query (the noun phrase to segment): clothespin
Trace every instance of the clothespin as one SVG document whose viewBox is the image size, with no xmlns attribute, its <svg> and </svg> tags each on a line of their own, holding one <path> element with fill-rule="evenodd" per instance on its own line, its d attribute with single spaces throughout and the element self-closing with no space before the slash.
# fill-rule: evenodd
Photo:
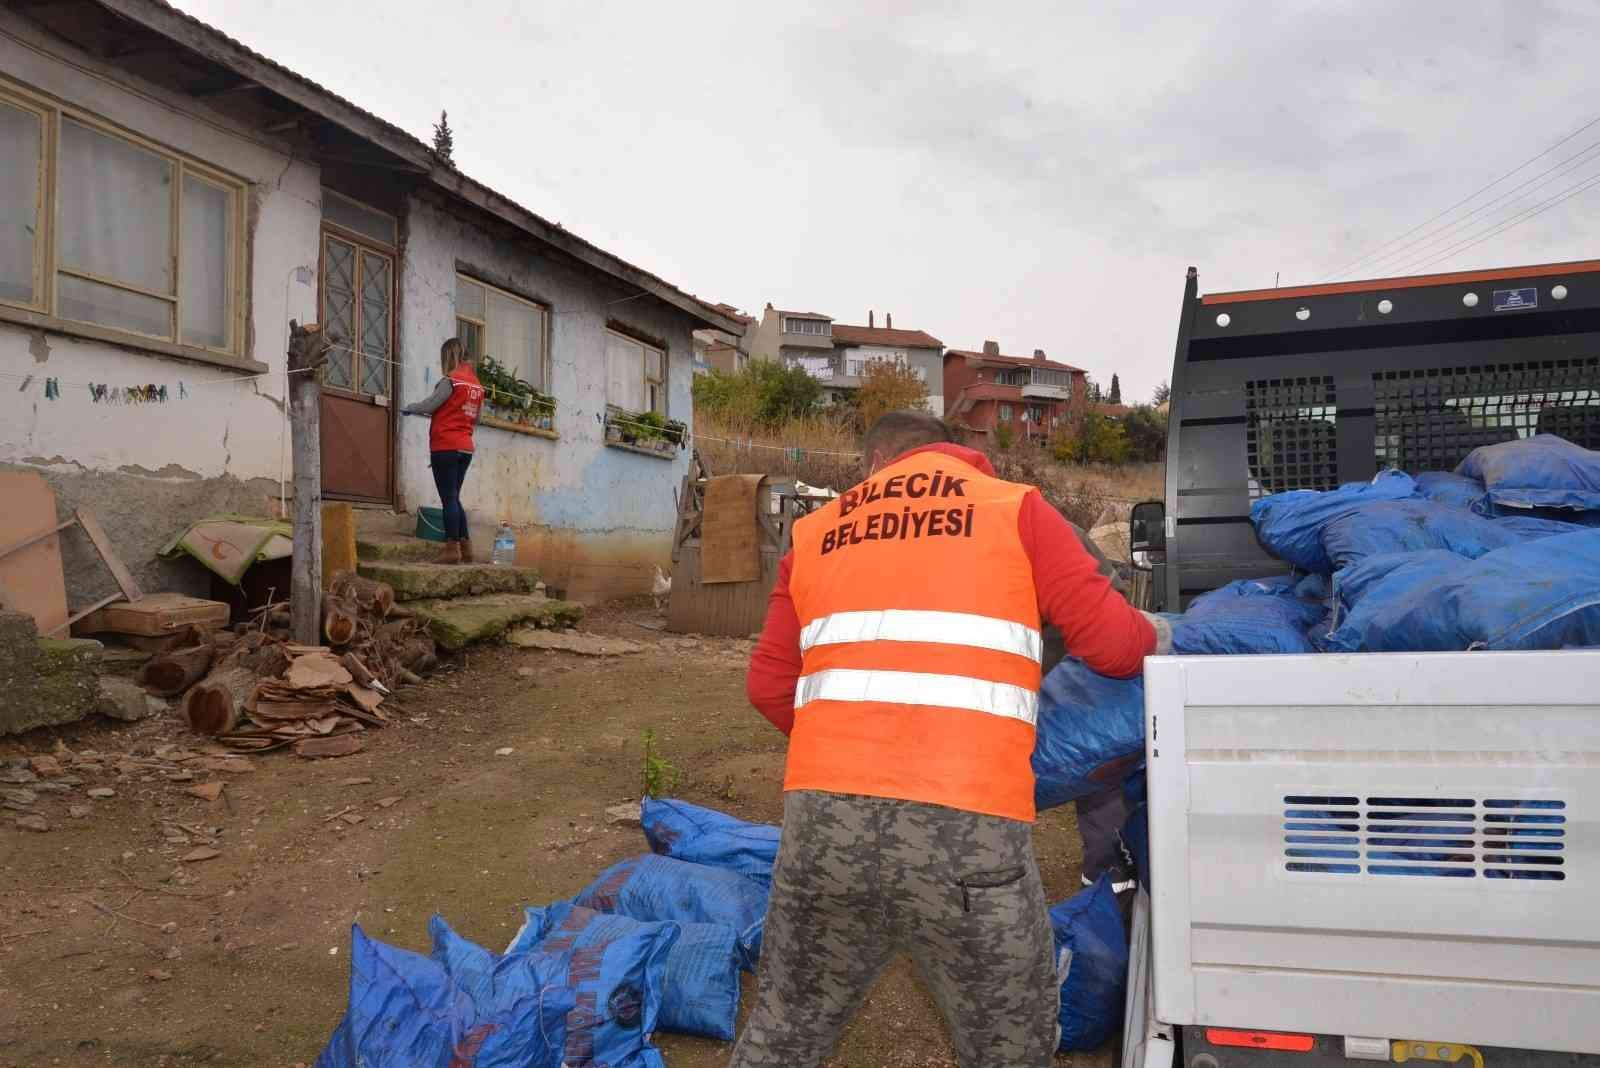
<svg viewBox="0 0 1600 1068">
<path fill-rule="evenodd" d="M 29 373 L 24 379 L 19 387 L 19 392 L 26 392 L 33 380 L 33 376 Z"/>
<path fill-rule="evenodd" d="M 181 379 L 178 384 L 179 394 L 178 393 L 180 399 L 187 398 L 188 394 L 185 385 Z"/>
<path fill-rule="evenodd" d="M 52 377 L 48 377 L 45 383 L 45 393 L 46 399 L 53 400 L 59 399 L 60 394 L 59 387 L 59 379 Z"/>
<path fill-rule="evenodd" d="M 164 384 L 159 387 L 157 399 L 162 403 L 168 402 L 168 387 Z"/>
</svg>

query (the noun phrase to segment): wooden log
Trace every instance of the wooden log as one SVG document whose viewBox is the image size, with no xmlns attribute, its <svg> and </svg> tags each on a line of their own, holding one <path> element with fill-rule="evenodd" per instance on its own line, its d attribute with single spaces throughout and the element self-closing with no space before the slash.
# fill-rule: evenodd
<svg viewBox="0 0 1600 1068">
<path fill-rule="evenodd" d="M 189 728 L 197 733 L 209 735 L 225 734 L 234 730 L 242 717 L 244 704 L 257 683 L 257 676 L 249 669 L 242 666 L 234 665 L 216 670 L 189 690 L 182 703 L 182 713 Z"/>
<path fill-rule="evenodd" d="M 287 372 L 290 408 L 289 416 L 294 490 L 293 540 L 290 589 L 291 633 L 296 641 L 315 645 L 322 629 L 322 545 L 320 399 L 319 367 L 326 362 L 334 339 L 316 323 L 303 326 L 291 319 Z"/>
<path fill-rule="evenodd" d="M 349 643 L 357 634 L 359 609 L 351 602 L 342 600 L 330 594 L 323 597 L 322 634 L 330 646 L 342 646 Z"/>
<path fill-rule="evenodd" d="M 341 663 L 352 676 L 355 682 L 364 687 L 375 689 L 383 686 L 381 680 L 372 672 L 364 661 L 353 652 L 346 652 L 341 659 Z"/>
<path fill-rule="evenodd" d="M 211 644 L 207 643 L 160 654 L 151 658 L 140 671 L 139 681 L 149 693 L 168 698 L 183 693 L 203 677 L 211 666 L 215 651 Z"/>
<path fill-rule="evenodd" d="M 394 606 L 395 597 L 394 590 L 389 584 L 365 578 L 351 571 L 344 571 L 336 574 L 329 590 L 333 595 L 347 601 L 352 601 L 363 610 L 383 619 L 388 617 Z"/>
</svg>

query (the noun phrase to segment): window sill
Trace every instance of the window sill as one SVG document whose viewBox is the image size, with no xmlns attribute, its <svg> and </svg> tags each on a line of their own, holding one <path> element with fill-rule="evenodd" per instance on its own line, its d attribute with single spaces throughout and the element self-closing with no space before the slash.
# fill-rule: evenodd
<svg viewBox="0 0 1600 1068">
<path fill-rule="evenodd" d="M 267 364 L 252 359 L 136 335 L 98 325 L 60 319 L 44 313 L 0 304 L 0 322 L 38 329 L 51 333 L 108 344 L 135 352 L 164 356 L 180 360 L 252 374 L 261 374 L 271 371 Z"/>
<path fill-rule="evenodd" d="M 669 452 L 662 452 L 652 449 L 623 442 L 606 441 L 606 447 L 623 451 L 631 452 L 661 460 L 670 461 L 675 459 L 680 451 L 676 446 Z"/>
<path fill-rule="evenodd" d="M 533 427 L 486 415 L 480 418 L 479 425 L 515 433 L 542 438 L 549 440 L 560 440 L 560 435 L 557 431 Z"/>
</svg>

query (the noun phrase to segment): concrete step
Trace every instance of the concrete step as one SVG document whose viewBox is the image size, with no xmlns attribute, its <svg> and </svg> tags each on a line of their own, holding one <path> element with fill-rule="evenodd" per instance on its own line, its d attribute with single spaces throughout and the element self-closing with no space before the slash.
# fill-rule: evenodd
<svg viewBox="0 0 1600 1068">
<path fill-rule="evenodd" d="M 533 594 L 539 585 L 539 573 L 532 568 L 483 564 L 441 565 L 428 563 L 397 561 L 364 561 L 358 564 L 358 573 L 367 578 L 387 583 L 394 589 L 397 602 L 407 602 L 428 599 L 462 598 L 494 593 Z"/>
<path fill-rule="evenodd" d="M 443 600 L 418 600 L 406 606 L 428 623 L 432 635 L 442 649 L 454 651 L 471 644 L 498 638 L 513 626 L 528 624 L 544 627 L 570 627 L 580 621 L 584 611 L 581 605 L 571 602 L 551 599 L 540 594 L 517 594 L 503 593 Z"/>
<path fill-rule="evenodd" d="M 365 562 L 430 562 L 441 550 L 441 543 L 429 541 L 406 534 L 394 532 L 359 532 L 356 543 L 358 560 Z"/>
</svg>

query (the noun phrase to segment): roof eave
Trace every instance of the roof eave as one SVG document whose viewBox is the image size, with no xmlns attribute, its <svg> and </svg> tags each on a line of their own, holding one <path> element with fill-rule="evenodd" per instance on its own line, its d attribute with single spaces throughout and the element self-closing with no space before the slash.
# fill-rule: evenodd
<svg viewBox="0 0 1600 1068">
<path fill-rule="evenodd" d="M 452 168 L 442 165 L 434 153 L 410 135 L 255 53 L 196 19 L 156 0 L 96 0 L 98 4 L 129 22 L 162 35 L 394 155 L 444 191 L 495 216 L 601 272 L 635 286 L 707 326 L 738 333 L 743 325 L 663 281 L 545 220 Z"/>
</svg>

